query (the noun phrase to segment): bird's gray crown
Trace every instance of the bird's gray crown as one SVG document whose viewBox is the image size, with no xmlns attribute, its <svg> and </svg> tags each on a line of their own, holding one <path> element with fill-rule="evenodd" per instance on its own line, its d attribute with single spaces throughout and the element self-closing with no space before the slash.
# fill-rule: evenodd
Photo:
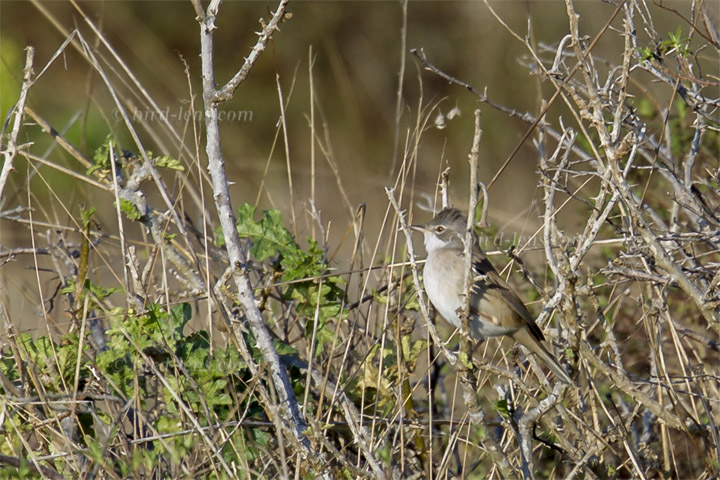
<svg viewBox="0 0 720 480">
<path fill-rule="evenodd" d="M 461 213 L 461 211 L 455 208 L 445 208 L 436 215 L 425 227 L 425 244 L 428 251 L 440 248 L 457 248 L 462 249 L 464 245 L 465 231 L 467 224 L 466 216 Z"/>
<path fill-rule="evenodd" d="M 464 232 L 467 224 L 467 217 L 457 208 L 448 207 L 437 213 L 435 217 L 428 223 L 427 228 L 429 229 L 433 229 L 439 225 L 441 225 L 448 229 L 458 232 Z"/>
</svg>

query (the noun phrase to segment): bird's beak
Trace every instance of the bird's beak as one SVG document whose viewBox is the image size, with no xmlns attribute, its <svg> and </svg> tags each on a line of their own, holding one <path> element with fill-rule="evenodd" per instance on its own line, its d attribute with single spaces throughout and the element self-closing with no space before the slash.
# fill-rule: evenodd
<svg viewBox="0 0 720 480">
<path fill-rule="evenodd" d="M 422 225 L 410 225 L 409 229 L 425 233 L 428 231 L 426 227 Z"/>
</svg>

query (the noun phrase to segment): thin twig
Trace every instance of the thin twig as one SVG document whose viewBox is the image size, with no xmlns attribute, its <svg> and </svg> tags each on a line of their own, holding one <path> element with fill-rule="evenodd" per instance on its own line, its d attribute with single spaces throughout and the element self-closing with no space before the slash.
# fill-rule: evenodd
<svg viewBox="0 0 720 480">
<path fill-rule="evenodd" d="M 14 115 L 13 126 L 8 139 L 6 148 L 3 153 L 4 159 L 2 170 L 0 170 L 0 208 L 1 210 L 4 202 L 3 191 L 6 183 L 13 168 L 13 162 L 18 152 L 18 146 L 17 141 L 25 109 L 25 105 L 29 89 L 33 83 L 33 71 L 34 55 L 35 51 L 33 47 L 29 46 L 26 49 L 26 55 L 23 80 L 18 101 L 13 109 Z"/>
</svg>

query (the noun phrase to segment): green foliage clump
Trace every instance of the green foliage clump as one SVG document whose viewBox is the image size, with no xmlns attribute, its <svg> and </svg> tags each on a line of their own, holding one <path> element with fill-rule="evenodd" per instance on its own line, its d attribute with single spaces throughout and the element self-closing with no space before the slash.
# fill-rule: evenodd
<svg viewBox="0 0 720 480">
<path fill-rule="evenodd" d="M 0 357 L 0 372 L 11 381 L 28 385 L 27 395 L 52 395 L 56 405 L 61 406 L 75 398 L 79 399 L 77 424 L 81 426 L 77 441 L 86 447 L 87 457 L 125 477 L 141 472 L 164 471 L 182 462 L 201 446 L 188 421 L 188 415 L 194 416 L 202 427 L 221 425 L 237 419 L 238 410 L 259 426 L 229 429 L 222 452 L 227 462 L 245 463 L 259 455 L 258 448 L 269 448 L 272 440 L 262 426 L 268 420 L 252 391 L 253 379 L 247 364 L 233 345 L 223 348 L 210 345 L 208 332 L 198 331 L 187 335 L 182 332 L 191 318 L 190 304 L 180 304 L 168 309 L 158 304 L 150 304 L 144 312 L 116 309 L 111 313 L 110 326 L 105 332 L 106 348 L 98 352 L 89 340 L 82 342 L 76 333 L 67 333 L 57 342 L 45 336 L 35 339 L 29 334 L 22 334 L 17 343 L 22 362 L 12 361 L 13 355 L 5 352 Z M 2 429 L 12 433 L 2 450 L 3 454 L 15 454 L 22 446 L 19 435 L 30 435 L 37 427 L 18 420 L 25 414 L 13 409 L 13 413 L 3 417 Z M 153 439 L 139 443 L 128 456 L 107 454 L 107 449 L 125 449 L 128 435 L 138 437 L 152 435 Z M 123 429 L 122 441 L 107 444 L 103 434 L 108 428 Z M 109 405 L 124 405 L 123 410 L 107 409 L 107 404 L 89 399 L 94 396 L 109 399 Z M 259 360 L 262 355 L 251 346 L 252 357 Z M 101 382 L 92 393 L 87 391 L 90 384 L 96 383 Z M 150 423 L 141 429 L 139 417 Z M 128 432 L 124 429 L 129 419 L 133 425 Z M 10 394 L 0 385 L 0 394 Z M 79 391 L 73 393 L 76 383 Z M 30 380 L 25 376 L 32 371 Z"/>
<path fill-rule="evenodd" d="M 106 178 L 111 177 L 111 162 L 114 160 L 116 168 L 121 168 L 123 161 L 130 155 L 120 150 L 117 140 L 109 133 L 102 144 L 95 150 L 92 161 L 92 165 L 87 169 L 86 174 L 89 175 L 95 174 L 101 178 Z M 154 157 L 152 151 L 146 150 L 146 155 L 151 161 L 154 166 L 160 168 L 165 168 L 178 171 L 183 171 L 186 169 L 179 160 L 167 155 Z"/>
<path fill-rule="evenodd" d="M 328 263 L 318 242 L 311 238 L 307 239 L 309 247 L 305 251 L 298 245 L 289 230 L 283 225 L 281 213 L 277 210 L 264 210 L 261 220 L 255 220 L 256 207 L 245 203 L 238 209 L 236 226 L 240 237 L 250 242 L 249 252 L 254 259 L 260 262 L 269 262 L 275 272 L 274 280 L 280 284 L 282 300 L 294 302 L 297 315 L 306 319 L 305 329 L 308 336 L 315 335 L 315 354 L 319 354 L 324 346 L 334 338 L 334 331 L 327 326 L 328 320 L 343 318 L 346 314 L 343 310 L 344 287 L 345 281 L 341 276 L 328 275 L 329 269 Z M 225 244 L 222 232 L 218 229 L 218 243 Z"/>
<path fill-rule="evenodd" d="M 675 52 L 682 57 L 686 57 L 692 54 L 692 53 L 687 46 L 688 42 L 688 39 L 682 37 L 682 27 L 678 26 L 676 32 L 668 32 L 668 39 L 659 43 L 654 49 L 650 45 L 641 49 L 641 53 L 643 60 L 650 61 L 662 61 L 665 56 L 672 52 Z"/>
</svg>

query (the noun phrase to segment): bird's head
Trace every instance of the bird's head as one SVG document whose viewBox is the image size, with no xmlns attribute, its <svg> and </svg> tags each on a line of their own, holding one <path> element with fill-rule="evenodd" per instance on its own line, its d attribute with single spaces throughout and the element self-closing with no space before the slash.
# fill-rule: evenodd
<svg viewBox="0 0 720 480">
<path fill-rule="evenodd" d="M 440 249 L 452 248 L 463 249 L 464 245 L 465 231 L 467 224 L 467 219 L 457 208 L 445 208 L 434 217 L 425 225 L 412 225 L 411 228 L 424 234 L 424 241 L 425 247 L 428 253 Z"/>
</svg>

